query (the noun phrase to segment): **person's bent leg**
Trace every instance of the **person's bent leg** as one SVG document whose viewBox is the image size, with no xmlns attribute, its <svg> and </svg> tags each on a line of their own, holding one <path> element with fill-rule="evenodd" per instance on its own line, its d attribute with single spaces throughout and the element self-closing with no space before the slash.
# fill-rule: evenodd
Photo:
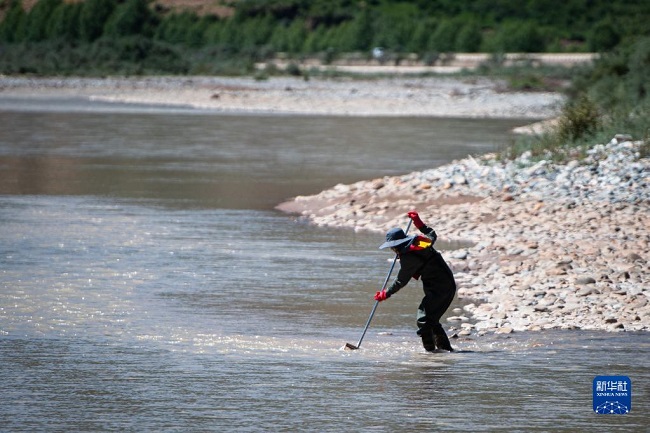
<svg viewBox="0 0 650 433">
<path fill-rule="evenodd" d="M 423 346 L 426 351 L 433 351 L 436 349 L 434 336 L 432 327 L 427 321 L 426 309 L 425 304 L 426 297 L 424 298 L 418 309 L 417 318 L 417 323 L 418 329 L 417 333 L 421 338 Z"/>
</svg>

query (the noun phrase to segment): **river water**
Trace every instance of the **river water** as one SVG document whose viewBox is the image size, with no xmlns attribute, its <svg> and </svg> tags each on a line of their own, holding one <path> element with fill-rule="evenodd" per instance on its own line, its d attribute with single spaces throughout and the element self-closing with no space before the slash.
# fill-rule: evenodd
<svg viewBox="0 0 650 433">
<path fill-rule="evenodd" d="M 197 110 L 83 102 L 77 99 L 2 99 L 0 106 L 0 432 L 205 431 L 261 432 L 276 431 L 415 431 L 520 432 L 649 431 L 650 340 L 647 333 L 556 331 L 452 339 L 456 353 L 425 353 L 415 333 L 415 312 L 422 291 L 414 283 L 380 306 L 360 351 L 341 350 L 346 341 L 356 344 L 374 301 L 372 295 L 384 280 L 391 257 L 378 249 L 382 235 L 313 227 L 296 218 L 274 210 L 274 206 L 293 195 L 314 193 L 333 185 L 429 168 L 464 156 L 492 151 L 510 140 L 508 130 L 523 121 L 226 115 Z M 632 380 L 632 411 L 626 415 L 596 415 L 592 409 L 592 381 L 598 375 L 626 375 Z M 456 300 L 451 308 L 461 307 L 467 300 Z"/>
</svg>

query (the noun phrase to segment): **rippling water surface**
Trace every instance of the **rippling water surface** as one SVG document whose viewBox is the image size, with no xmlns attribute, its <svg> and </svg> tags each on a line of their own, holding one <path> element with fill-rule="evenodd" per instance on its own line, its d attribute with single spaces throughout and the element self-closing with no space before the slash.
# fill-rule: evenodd
<svg viewBox="0 0 650 433">
<path fill-rule="evenodd" d="M 342 351 L 345 342 L 356 343 L 373 304 L 372 294 L 383 281 L 390 264 L 385 253 L 377 250 L 382 235 L 312 227 L 272 208 L 292 195 L 316 192 L 334 184 L 428 168 L 473 153 L 490 152 L 508 139 L 508 129 L 522 122 L 512 121 L 246 116 L 220 116 L 205 112 L 60 101 L 4 101 L 0 103 L 0 296 L 0 430 L 5 431 L 494 431 L 648 431 L 650 340 L 647 334 L 558 331 L 452 340 L 456 354 L 424 353 L 415 335 L 414 315 L 422 290 L 414 283 L 379 308 L 360 351 Z M 592 412 L 592 381 L 596 375 L 628 375 L 633 383 L 632 412 L 623 416 L 599 416 Z"/>
</svg>

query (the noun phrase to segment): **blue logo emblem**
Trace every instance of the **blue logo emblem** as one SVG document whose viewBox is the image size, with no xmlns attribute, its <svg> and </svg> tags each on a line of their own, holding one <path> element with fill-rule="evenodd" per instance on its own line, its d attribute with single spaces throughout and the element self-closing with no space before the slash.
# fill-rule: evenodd
<svg viewBox="0 0 650 433">
<path fill-rule="evenodd" d="M 630 412 L 631 408 L 631 403 L 632 387 L 630 378 L 626 376 L 596 376 L 593 381 L 593 410 L 599 414 L 626 414 Z"/>
</svg>

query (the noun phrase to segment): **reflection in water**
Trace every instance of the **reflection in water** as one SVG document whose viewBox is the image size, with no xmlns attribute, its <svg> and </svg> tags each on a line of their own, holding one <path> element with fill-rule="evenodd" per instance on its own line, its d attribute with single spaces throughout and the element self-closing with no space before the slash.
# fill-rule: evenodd
<svg viewBox="0 0 650 433">
<path fill-rule="evenodd" d="M 115 197 L 171 200 L 198 207 L 269 209 L 290 197 L 314 193 L 336 184 L 429 168 L 467 155 L 491 151 L 508 139 L 508 130 L 522 122 L 511 120 L 496 121 L 490 120 L 249 116 L 222 116 L 195 114 L 0 112 L 0 120 L 12 128 L 0 130 L 0 166 L 5 168 L 0 174 L 0 194 L 97 195 Z"/>
</svg>

